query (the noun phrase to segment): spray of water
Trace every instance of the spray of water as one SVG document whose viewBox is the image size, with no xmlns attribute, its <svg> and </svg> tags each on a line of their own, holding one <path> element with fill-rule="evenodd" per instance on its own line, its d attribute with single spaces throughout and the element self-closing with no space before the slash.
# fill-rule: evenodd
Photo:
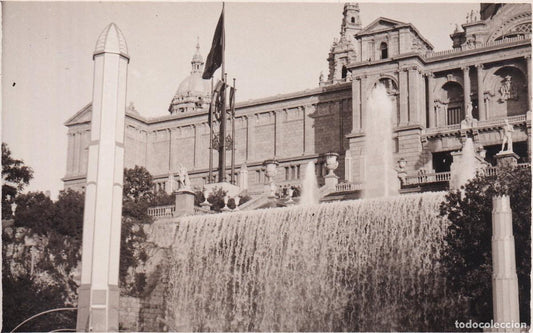
<svg viewBox="0 0 533 333">
<path fill-rule="evenodd" d="M 382 84 L 378 84 L 373 88 L 367 103 L 367 109 L 365 129 L 365 142 L 366 146 L 365 155 L 365 167 L 364 171 L 365 179 L 365 189 L 363 193 L 363 198 L 370 198 L 397 195 L 399 185 L 397 177 L 394 170 L 393 160 L 392 135 L 392 117 L 393 105 L 387 93 L 386 89 Z"/>
<path fill-rule="evenodd" d="M 468 181 L 476 176 L 476 171 L 478 163 L 476 159 L 476 154 L 473 141 L 471 138 L 467 138 L 465 142 L 461 151 L 461 155 L 458 162 L 458 166 L 453 168 L 457 171 L 452 173 L 453 180 L 452 178 L 451 182 L 458 188 L 462 185 L 466 184 Z"/>
<path fill-rule="evenodd" d="M 442 302 L 446 293 L 444 281 L 438 261 L 443 250 L 443 239 L 448 224 L 447 220 L 438 216 L 438 207 L 444 196 L 443 192 L 420 194 L 368 200 L 347 201 L 302 207 L 298 206 L 236 213 L 187 217 L 180 220 L 172 240 L 172 254 L 169 278 L 168 312 L 175 329 L 189 331 L 376 331 L 402 330 L 431 331 L 430 320 L 439 320 L 443 312 Z"/>
<path fill-rule="evenodd" d="M 319 203 L 319 192 L 315 170 L 315 166 L 313 162 L 309 162 L 306 167 L 302 185 L 302 192 L 300 200 L 300 205 L 313 205 Z"/>
</svg>

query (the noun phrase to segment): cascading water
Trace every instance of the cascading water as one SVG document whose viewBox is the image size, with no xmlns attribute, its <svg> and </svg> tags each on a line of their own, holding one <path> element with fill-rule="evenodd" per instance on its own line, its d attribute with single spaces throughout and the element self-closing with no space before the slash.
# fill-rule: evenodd
<svg viewBox="0 0 533 333">
<path fill-rule="evenodd" d="M 453 166 L 454 171 L 452 174 L 451 184 L 454 184 L 454 188 L 460 188 L 460 186 L 466 184 L 468 181 L 476 176 L 476 171 L 479 164 L 476 159 L 476 154 L 474 144 L 472 138 L 467 138 L 464 144 L 459 158 L 458 165 Z"/>
<path fill-rule="evenodd" d="M 394 170 L 392 142 L 392 116 L 393 106 L 392 102 L 387 94 L 386 88 L 381 84 L 377 84 L 372 90 L 367 102 L 366 124 L 365 127 L 365 158 L 364 181 L 365 185 L 363 193 L 363 198 L 369 198 L 398 195 L 399 182 L 396 174 Z"/>
<path fill-rule="evenodd" d="M 445 282 L 438 261 L 443 250 L 443 239 L 448 224 L 447 220 L 438 216 L 438 207 L 444 197 L 444 193 L 426 193 L 370 200 L 347 201 L 302 207 L 281 208 L 256 211 L 181 218 L 173 238 L 172 255 L 169 275 L 168 318 L 176 324 L 172 329 L 188 331 L 345 331 L 431 330 L 432 321 L 442 319 Z"/>
<path fill-rule="evenodd" d="M 302 185 L 302 193 L 300 199 L 300 205 L 313 205 L 319 203 L 319 190 L 316 177 L 315 170 L 315 166 L 313 162 L 309 162 L 306 167 Z"/>
</svg>

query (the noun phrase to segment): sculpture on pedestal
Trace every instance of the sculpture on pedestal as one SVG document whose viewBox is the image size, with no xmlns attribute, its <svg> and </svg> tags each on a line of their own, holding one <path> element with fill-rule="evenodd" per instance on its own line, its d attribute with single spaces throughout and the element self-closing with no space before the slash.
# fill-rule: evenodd
<svg viewBox="0 0 533 333">
<path fill-rule="evenodd" d="M 178 166 L 178 174 L 177 172 L 178 180 L 178 191 L 191 191 L 191 183 L 189 178 L 187 169 L 182 165 L 180 163 Z"/>
<path fill-rule="evenodd" d="M 501 152 L 511 152 L 513 151 L 513 147 L 512 134 L 514 131 L 513 125 L 509 124 L 508 120 L 506 119 L 505 118 L 505 123 L 503 127 L 503 140 L 501 150 Z"/>
</svg>

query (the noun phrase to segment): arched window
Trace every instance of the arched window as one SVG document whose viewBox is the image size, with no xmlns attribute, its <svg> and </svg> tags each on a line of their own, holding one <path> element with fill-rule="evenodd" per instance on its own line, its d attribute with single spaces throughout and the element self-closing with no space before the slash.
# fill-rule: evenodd
<svg viewBox="0 0 533 333">
<path fill-rule="evenodd" d="M 351 23 L 355 23 L 355 18 L 353 17 L 351 17 Z"/>
<path fill-rule="evenodd" d="M 341 78 L 342 77 L 343 79 L 346 78 L 347 74 L 347 69 L 344 65 L 342 68 Z"/>
<path fill-rule="evenodd" d="M 387 43 L 383 42 L 380 44 L 381 58 L 381 59 L 385 59 L 388 58 L 388 47 Z"/>
</svg>

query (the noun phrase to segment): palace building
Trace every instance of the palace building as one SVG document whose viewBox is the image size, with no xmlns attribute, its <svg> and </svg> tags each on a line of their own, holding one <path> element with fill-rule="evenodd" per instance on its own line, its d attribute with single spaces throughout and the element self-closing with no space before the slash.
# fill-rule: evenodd
<svg viewBox="0 0 533 333">
<path fill-rule="evenodd" d="M 500 151 L 505 120 L 514 126 L 513 147 L 521 162 L 530 162 L 531 111 L 531 4 L 482 4 L 478 13 L 470 13 L 466 22 L 451 32 L 450 50 L 434 52 L 430 41 L 411 24 L 381 17 L 366 26 L 361 25 L 359 5 L 350 3 L 344 6 L 340 35 L 332 44 L 328 57 L 329 73 L 327 77 L 320 76 L 318 86 L 302 91 L 236 103 L 235 137 L 237 185 L 252 195 L 263 192 L 266 180 L 264 162 L 273 158 L 279 163 L 274 183 L 281 188 L 300 185 L 305 165 L 312 160 L 315 164 L 319 184 L 324 184 L 326 175 L 325 154 L 337 152 L 339 164 L 334 173 L 340 178 L 336 191 L 341 194 L 359 190 L 364 179 L 366 101 L 372 88 L 382 82 L 394 106 L 393 151 L 394 162 L 401 160 L 408 177 L 402 187 L 420 190 L 437 185 L 447 187 L 453 151 L 460 150 L 466 138 L 471 136 L 479 150 L 483 150 L 486 162 L 494 164 L 494 155 Z M 209 130 L 207 114 L 211 97 L 211 83 L 201 78 L 204 62 L 198 48 L 191 61 L 191 74 L 181 82 L 165 116 L 145 118 L 130 105 L 126 112 L 125 147 L 125 167 L 144 166 L 154 177 L 158 189 L 171 190 L 170 178 L 176 173 L 180 164 L 187 168 L 193 186 L 200 188 L 207 182 L 209 161 Z M 91 107 L 90 103 L 64 123 L 68 128 L 67 172 L 63 179 L 65 188 L 83 189 L 85 184 L 90 136 Z M 216 150 L 213 155 L 215 169 L 218 158 Z"/>
</svg>

